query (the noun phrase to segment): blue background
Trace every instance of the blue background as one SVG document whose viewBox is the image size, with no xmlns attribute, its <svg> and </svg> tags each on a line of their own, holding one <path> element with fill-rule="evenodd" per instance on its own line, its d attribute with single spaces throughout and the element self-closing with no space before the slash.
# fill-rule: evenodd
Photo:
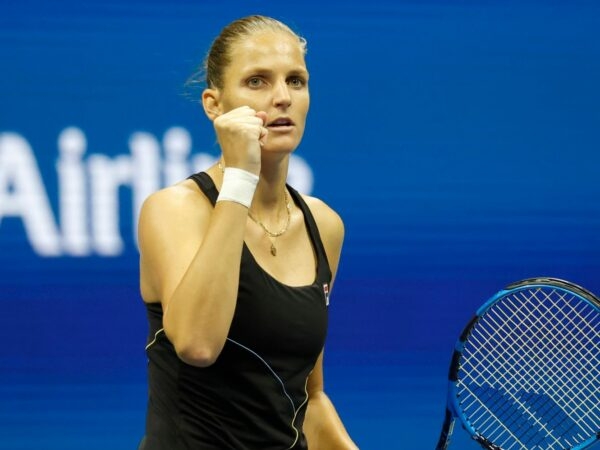
<svg viewBox="0 0 600 450">
<path fill-rule="evenodd" d="M 272 4 L 248 0 L 223 2 L 149 0 L 103 1 L 1 1 L 0 11 L 0 133 L 18 133 L 32 147 L 54 215 L 58 217 L 57 138 L 63 129 L 74 125 L 86 133 L 88 152 L 113 157 L 128 153 L 128 138 L 138 130 L 160 137 L 175 125 L 191 132 L 193 151 L 217 155 L 212 129 L 198 104 L 187 97 L 183 86 L 224 24 L 252 12 L 271 15 L 283 20 L 308 39 L 312 97 L 307 132 L 298 153 L 314 170 L 314 193 L 335 208 L 345 220 L 347 237 L 330 309 L 331 323 L 326 353 L 326 388 L 360 449 L 430 449 L 436 444 L 445 402 L 446 373 L 453 341 L 477 306 L 509 282 L 540 275 L 564 278 L 600 293 L 600 184 L 596 178 L 600 163 L 600 6 L 592 1 L 457 1 L 303 2 Z M 120 188 L 120 224 L 126 248 L 118 256 L 42 257 L 33 250 L 20 217 L 0 217 L 0 305 L 2 312 L 0 359 L 0 449 L 133 449 L 144 432 L 146 315 L 138 293 L 137 252 L 132 232 L 131 191 Z M 455 448 L 477 448 L 459 433 Z"/>
</svg>

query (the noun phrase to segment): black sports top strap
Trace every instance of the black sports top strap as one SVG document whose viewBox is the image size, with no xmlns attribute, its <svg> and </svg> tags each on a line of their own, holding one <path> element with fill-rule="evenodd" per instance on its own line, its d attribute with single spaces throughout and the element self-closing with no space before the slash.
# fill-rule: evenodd
<svg viewBox="0 0 600 450">
<path fill-rule="evenodd" d="M 313 215 L 308 206 L 300 194 L 294 189 L 288 185 L 287 186 L 289 191 L 295 203 L 299 206 L 303 213 L 306 225 L 307 225 L 309 233 L 315 247 L 318 257 L 318 261 L 324 261 L 326 264 L 319 264 L 319 271 L 325 270 L 329 271 L 329 265 L 326 253 Z M 328 272 L 327 278 L 331 280 L 331 273 Z"/>
<path fill-rule="evenodd" d="M 206 196 L 211 202 L 214 207 L 219 193 L 211 177 L 205 172 L 199 172 L 187 178 L 191 179 L 196 182 L 199 187 Z"/>
<path fill-rule="evenodd" d="M 328 270 L 328 262 L 325 250 L 321 240 L 319 231 L 313 216 L 310 210 L 300 194 L 287 184 L 287 187 L 295 203 L 302 210 L 309 233 L 315 247 L 319 261 L 325 261 L 327 264 L 319 264 L 319 270 Z M 205 172 L 200 172 L 187 177 L 197 183 L 198 186 L 211 202 L 214 207 L 219 193 L 211 177 Z"/>
</svg>

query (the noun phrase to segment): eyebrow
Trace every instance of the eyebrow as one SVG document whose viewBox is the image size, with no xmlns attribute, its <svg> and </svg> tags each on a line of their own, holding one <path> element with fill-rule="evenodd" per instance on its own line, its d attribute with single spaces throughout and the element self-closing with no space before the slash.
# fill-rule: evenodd
<svg viewBox="0 0 600 450">
<path fill-rule="evenodd" d="M 274 70 L 259 66 L 254 67 L 250 67 L 242 72 L 247 76 L 251 74 L 258 74 L 263 75 L 270 74 L 274 72 Z M 301 68 L 296 68 L 287 72 L 289 76 L 292 75 L 308 77 L 309 73 L 307 69 Z"/>
</svg>

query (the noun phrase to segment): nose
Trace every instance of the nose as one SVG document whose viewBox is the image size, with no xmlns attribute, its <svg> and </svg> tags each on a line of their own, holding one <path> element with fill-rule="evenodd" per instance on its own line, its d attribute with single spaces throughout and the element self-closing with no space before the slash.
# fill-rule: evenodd
<svg viewBox="0 0 600 450">
<path fill-rule="evenodd" d="M 278 107 L 288 108 L 291 104 L 291 98 L 289 86 L 285 80 L 281 80 L 276 83 L 274 87 L 273 98 L 274 106 Z"/>
</svg>

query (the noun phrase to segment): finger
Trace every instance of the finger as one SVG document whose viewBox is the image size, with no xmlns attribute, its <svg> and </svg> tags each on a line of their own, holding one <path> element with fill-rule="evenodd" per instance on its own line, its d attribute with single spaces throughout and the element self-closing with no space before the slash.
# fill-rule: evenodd
<svg viewBox="0 0 600 450">
<path fill-rule="evenodd" d="M 255 113 L 255 116 L 261 119 L 262 120 L 262 124 L 260 125 L 265 125 L 267 121 L 267 113 L 263 111 L 259 111 Z"/>
<path fill-rule="evenodd" d="M 267 121 L 267 113 L 263 111 L 259 111 L 255 113 L 255 117 L 259 118 L 261 121 L 260 127 L 259 142 L 260 146 L 264 146 L 265 143 L 268 135 L 268 130 L 265 126 Z"/>
<path fill-rule="evenodd" d="M 265 143 L 268 135 L 268 130 L 267 128 L 263 126 L 260 130 L 259 141 L 259 143 L 262 147 Z"/>
</svg>

